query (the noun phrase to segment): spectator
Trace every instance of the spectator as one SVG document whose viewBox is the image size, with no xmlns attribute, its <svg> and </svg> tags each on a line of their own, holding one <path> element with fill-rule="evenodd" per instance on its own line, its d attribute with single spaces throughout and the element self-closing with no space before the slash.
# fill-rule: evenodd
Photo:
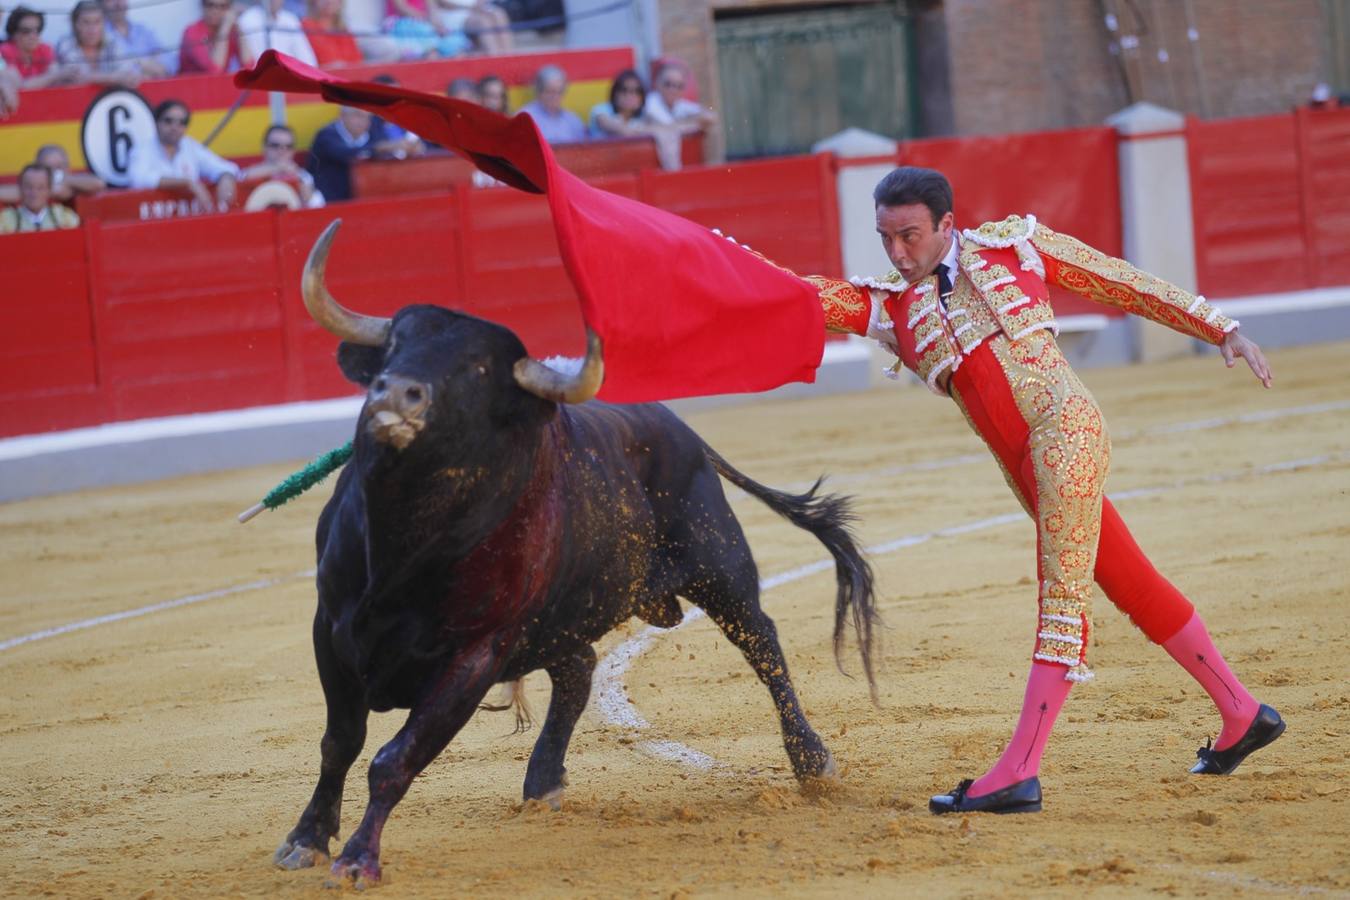
<svg viewBox="0 0 1350 900">
<path fill-rule="evenodd" d="M 35 157 L 35 163 L 48 169 L 52 175 L 52 196 L 63 202 L 71 200 L 78 194 L 92 195 L 107 189 L 103 180 L 90 173 L 70 173 L 70 160 L 65 148 L 56 144 L 47 144 L 39 148 Z"/>
<path fill-rule="evenodd" d="M 237 23 L 240 44 L 242 65 L 246 67 L 252 66 L 266 49 L 273 49 L 313 66 L 317 66 L 317 59 L 297 16 L 283 7 L 284 0 L 261 0 L 239 15 Z"/>
<path fill-rule="evenodd" d="M 1346 103 L 1346 99 L 1335 94 L 1327 83 L 1321 82 L 1314 86 L 1309 103 L 1310 109 L 1323 110 L 1329 110 L 1339 108 Z"/>
<path fill-rule="evenodd" d="M 204 211 L 229 208 L 235 199 L 240 171 L 235 164 L 221 158 L 185 133 L 190 117 L 189 109 L 181 100 L 169 99 L 160 103 L 154 111 L 157 139 L 150 141 L 138 141 L 132 148 L 129 169 L 130 187 L 138 189 L 158 189 L 180 192 L 194 198 Z M 205 182 L 213 182 L 216 189 L 214 201 Z"/>
<path fill-rule="evenodd" d="M 21 89 L 36 89 L 62 83 L 65 79 L 59 66 L 55 65 L 55 53 L 52 46 L 41 41 L 41 33 L 45 26 L 45 17 L 41 12 L 19 5 L 8 17 L 5 28 L 8 39 L 0 47 L 0 58 L 18 74 Z"/>
<path fill-rule="evenodd" d="M 502 78 L 494 74 L 487 74 L 480 79 L 477 86 L 481 104 L 487 108 L 504 115 L 510 115 L 508 92 L 506 84 Z"/>
<path fill-rule="evenodd" d="M 19 95 L 21 80 L 17 72 L 0 57 L 0 121 L 18 112 L 19 107 Z"/>
<path fill-rule="evenodd" d="M 201 74 L 222 74 L 237 70 L 241 64 L 241 53 L 236 19 L 237 14 L 230 0 L 202 0 L 203 17 L 186 28 L 181 40 L 179 71 L 180 75 Z"/>
<path fill-rule="evenodd" d="M 641 136 L 650 137 L 655 144 L 659 163 L 663 169 L 670 171 L 681 169 L 681 135 L 677 126 L 660 124 L 650 121 L 644 114 L 646 92 L 639 75 L 629 68 L 620 72 L 615 78 L 611 88 L 609 101 L 595 105 L 590 112 L 588 131 L 592 140 Z"/>
<path fill-rule="evenodd" d="M 103 12 L 97 0 L 79 0 L 71 11 L 71 33 L 60 40 L 56 48 L 56 55 L 66 78 L 75 83 L 89 83 L 134 88 L 141 80 L 140 70 L 133 61 L 119 57 L 117 42 L 110 38 L 106 30 Z"/>
<path fill-rule="evenodd" d="M 463 30 L 449 28 L 434 19 L 428 7 L 428 2 L 435 3 L 439 0 L 386 0 L 385 30 L 399 45 L 401 55 L 405 58 L 424 58 L 453 57 L 464 53 L 472 44 Z"/>
<path fill-rule="evenodd" d="M 323 194 L 316 189 L 313 176 L 296 163 L 294 157 L 296 146 L 294 131 L 289 126 L 277 124 L 269 127 L 263 136 L 263 160 L 243 171 L 242 180 L 264 179 L 285 182 L 294 188 L 303 207 L 314 208 L 323 206 L 325 201 Z"/>
<path fill-rule="evenodd" d="M 446 92 L 448 97 L 476 104 L 481 105 L 481 97 L 479 91 L 479 85 L 472 78 L 460 77 L 452 80 L 449 84 Z"/>
<path fill-rule="evenodd" d="M 546 65 L 539 70 L 535 78 L 535 98 L 521 109 L 533 118 L 543 138 L 550 144 L 584 142 L 586 138 L 586 128 L 577 115 L 561 106 L 568 86 L 566 74 L 556 65 Z"/>
<path fill-rule="evenodd" d="M 395 124 L 374 116 L 371 129 L 376 136 L 377 143 L 375 154 L 377 158 L 400 159 L 425 155 L 427 147 L 419 136 Z M 371 78 L 374 83 L 392 86 L 399 86 L 398 79 L 387 73 L 382 73 Z"/>
<path fill-rule="evenodd" d="M 309 16 L 302 21 L 302 25 L 320 67 L 335 68 L 363 62 L 363 56 L 355 38 L 348 30 L 343 19 L 342 0 L 310 0 Z"/>
<path fill-rule="evenodd" d="M 614 137 L 626 137 L 650 132 L 649 124 L 642 114 L 646 98 L 646 90 L 636 72 L 628 68 L 616 75 L 611 87 L 608 102 L 599 103 L 592 107 L 589 117 L 588 130 L 591 139 L 604 139 Z"/>
<path fill-rule="evenodd" d="M 447 30 L 464 32 L 484 53 L 496 54 L 513 52 L 515 48 L 510 19 L 506 11 L 490 0 L 429 0 L 436 8 L 432 18 Z"/>
<path fill-rule="evenodd" d="M 687 83 L 686 75 L 680 65 L 669 62 L 660 67 L 654 80 L 655 91 L 647 96 L 644 111 L 647 118 L 656 123 L 676 126 L 686 134 L 714 127 L 718 121 L 715 112 L 683 96 Z"/>
<path fill-rule="evenodd" d="M 131 21 L 128 17 L 128 0 L 99 0 L 104 15 L 107 34 L 116 47 L 118 57 L 135 62 L 144 78 L 165 78 L 176 70 L 176 61 L 171 51 L 164 51 L 154 33 L 145 25 Z"/>
<path fill-rule="evenodd" d="M 384 136 L 378 122 L 365 110 L 345 106 L 340 108 L 338 119 L 318 131 L 311 147 L 309 164 L 317 190 L 321 192 L 328 202 L 347 200 L 352 198 L 351 166 L 354 161 L 373 159 L 379 146 L 384 143 Z"/>
<path fill-rule="evenodd" d="M 0 234 L 10 234 L 20 232 L 48 231 L 78 227 L 80 219 L 74 212 L 61 205 L 51 203 L 51 172 L 44 167 L 36 164 L 29 164 L 21 170 L 19 181 L 21 202 L 19 206 L 6 208 L 0 214 Z"/>
</svg>

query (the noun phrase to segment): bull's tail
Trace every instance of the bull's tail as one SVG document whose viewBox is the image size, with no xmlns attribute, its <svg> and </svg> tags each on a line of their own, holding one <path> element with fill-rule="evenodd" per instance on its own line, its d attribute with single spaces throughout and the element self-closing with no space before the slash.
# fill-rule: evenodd
<svg viewBox="0 0 1350 900">
<path fill-rule="evenodd" d="M 803 494 L 790 494 L 762 485 L 737 470 L 714 450 L 705 444 L 705 452 L 717 473 L 742 490 L 762 501 L 775 512 L 817 537 L 829 551 L 835 562 L 837 590 L 833 638 L 837 663 L 841 671 L 846 672 L 843 660 L 846 622 L 851 619 L 873 703 L 878 701 L 874 669 L 874 637 L 880 621 L 875 602 L 873 573 L 852 534 L 851 525 L 856 519 L 848 497 L 819 493 L 823 477 Z"/>
<path fill-rule="evenodd" d="M 496 703 L 481 702 L 478 708 L 484 711 L 499 712 L 513 710 L 515 715 L 515 727 L 512 734 L 519 734 L 529 729 L 533 722 L 533 715 L 524 693 L 524 677 L 513 681 L 502 684 L 503 691 Z"/>
</svg>

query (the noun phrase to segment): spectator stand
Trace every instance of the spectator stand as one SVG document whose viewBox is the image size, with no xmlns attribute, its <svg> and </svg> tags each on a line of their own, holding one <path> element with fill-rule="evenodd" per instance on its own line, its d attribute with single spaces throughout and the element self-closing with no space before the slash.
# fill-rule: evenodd
<svg viewBox="0 0 1350 900">
<path fill-rule="evenodd" d="M 441 94 L 454 77 L 478 78 L 495 73 L 507 82 L 513 111 L 532 96 L 532 82 L 536 69 L 546 61 L 564 68 L 571 82 L 564 105 L 584 117 L 592 105 L 606 99 L 613 74 L 634 64 L 631 47 L 550 51 L 545 54 L 524 54 L 357 66 L 342 70 L 345 78 L 368 79 L 385 71 L 394 75 L 404 86 Z M 39 147 L 50 142 L 64 146 L 71 155 L 73 170 L 88 168 L 81 144 L 81 124 L 87 110 L 103 89 L 88 85 L 24 92 L 19 113 L 0 123 L 0 179 L 13 180 L 24 164 L 30 163 Z M 240 95 L 229 76 L 192 76 L 142 82 L 138 90 L 152 106 L 170 97 L 185 102 L 193 114 L 188 134 L 201 141 L 213 132 Z M 255 92 L 243 98 L 233 116 L 212 142 L 210 149 L 225 158 L 256 157 L 262 133 L 272 121 L 268 94 Z M 295 129 L 298 146 L 307 148 L 317 130 L 334 118 L 334 108 L 320 101 L 290 99 L 286 108 L 287 124 Z"/>
</svg>

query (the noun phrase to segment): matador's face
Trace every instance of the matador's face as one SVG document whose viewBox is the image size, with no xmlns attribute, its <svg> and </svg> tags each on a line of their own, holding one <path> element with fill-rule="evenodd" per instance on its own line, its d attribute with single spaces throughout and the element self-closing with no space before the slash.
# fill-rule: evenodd
<svg viewBox="0 0 1350 900">
<path fill-rule="evenodd" d="M 931 275 L 946 252 L 955 220 L 950 211 L 941 216 L 935 227 L 931 211 L 922 202 L 896 206 L 876 206 L 876 227 L 887 256 L 900 274 L 909 284 Z"/>
</svg>

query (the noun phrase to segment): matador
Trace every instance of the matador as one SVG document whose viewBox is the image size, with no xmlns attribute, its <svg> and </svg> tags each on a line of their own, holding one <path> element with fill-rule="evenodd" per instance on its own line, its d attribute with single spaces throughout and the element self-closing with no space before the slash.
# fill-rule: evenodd
<svg viewBox="0 0 1350 900">
<path fill-rule="evenodd" d="M 1038 610 L 1031 667 L 1018 724 L 1001 758 L 987 773 L 929 801 L 932 812 L 1038 812 L 1043 805 L 1038 766 L 1052 727 L 1073 683 L 1092 678 L 1087 660 L 1092 626 L 1090 604 L 1093 581 L 1154 642 L 1160 645 L 1204 688 L 1223 718 L 1218 741 L 1198 751 L 1194 774 L 1230 774 L 1248 754 L 1276 740 L 1286 726 L 1274 708 L 1257 702 L 1228 667 L 1189 600 L 1151 565 L 1102 491 L 1110 459 L 1110 442 L 1100 409 L 1061 353 L 1047 286 L 1054 285 L 1218 346 L 1229 368 L 1241 357 L 1267 388 L 1271 372 L 1258 345 L 1238 333 L 1238 325 L 1202 299 L 1055 231 L 1030 216 L 1016 216 L 958 232 L 954 226 L 952 186 L 939 171 L 904 166 L 887 174 L 874 191 L 877 229 L 894 270 L 882 277 L 843 281 L 810 276 L 820 295 L 828 330 L 875 337 L 899 358 L 893 371 L 908 367 L 936 394 L 950 396 L 992 452 L 1012 490 L 1037 526 Z"/>
</svg>

